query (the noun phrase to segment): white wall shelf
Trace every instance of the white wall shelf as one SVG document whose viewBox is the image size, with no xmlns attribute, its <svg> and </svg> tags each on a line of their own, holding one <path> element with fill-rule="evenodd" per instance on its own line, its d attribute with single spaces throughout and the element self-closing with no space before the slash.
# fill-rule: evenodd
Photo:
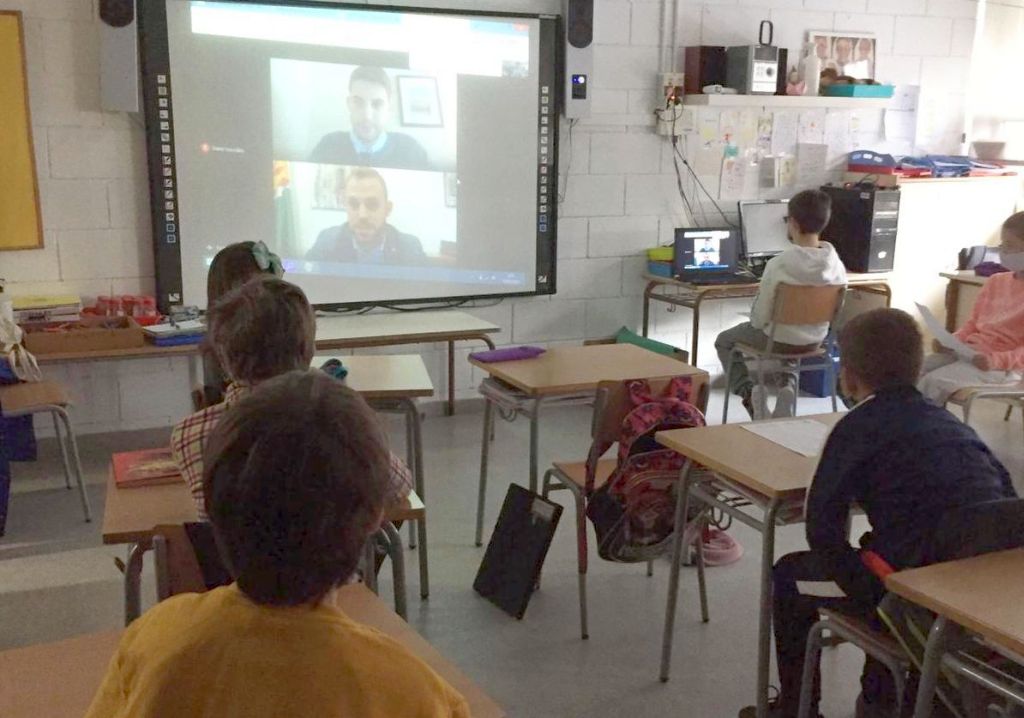
<svg viewBox="0 0 1024 718">
<path fill-rule="evenodd" d="M 826 96 L 796 96 L 721 94 L 686 94 L 682 103 L 687 106 L 728 107 L 768 107 L 781 109 L 794 108 L 863 109 L 884 109 L 889 105 L 891 98 L 834 97 Z"/>
</svg>

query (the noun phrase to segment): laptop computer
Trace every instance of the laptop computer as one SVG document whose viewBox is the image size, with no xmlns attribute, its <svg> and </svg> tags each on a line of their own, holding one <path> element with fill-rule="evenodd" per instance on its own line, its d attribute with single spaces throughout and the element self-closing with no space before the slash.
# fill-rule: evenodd
<svg viewBox="0 0 1024 718">
<path fill-rule="evenodd" d="M 736 229 L 729 227 L 719 228 L 677 228 L 675 232 L 673 272 L 679 280 L 695 284 L 741 284 L 756 281 L 749 273 L 739 271 L 739 240 Z"/>
</svg>

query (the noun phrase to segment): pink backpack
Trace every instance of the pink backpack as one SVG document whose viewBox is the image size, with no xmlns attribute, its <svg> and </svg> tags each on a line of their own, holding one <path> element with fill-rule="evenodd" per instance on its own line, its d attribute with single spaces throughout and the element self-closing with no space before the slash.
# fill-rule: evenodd
<svg viewBox="0 0 1024 718">
<path fill-rule="evenodd" d="M 587 514 L 594 525 L 598 539 L 600 556 L 607 560 L 621 562 L 647 561 L 663 553 L 672 537 L 677 486 L 685 459 L 677 453 L 658 444 L 653 437 L 658 431 L 705 426 L 704 416 L 691 402 L 693 387 L 690 377 L 675 377 L 660 396 L 654 397 L 646 379 L 625 382 L 633 407 L 624 418 L 618 440 L 618 456 L 616 468 L 606 483 L 596 489 L 593 485 L 597 463 L 613 442 L 594 442 L 587 460 Z"/>
</svg>

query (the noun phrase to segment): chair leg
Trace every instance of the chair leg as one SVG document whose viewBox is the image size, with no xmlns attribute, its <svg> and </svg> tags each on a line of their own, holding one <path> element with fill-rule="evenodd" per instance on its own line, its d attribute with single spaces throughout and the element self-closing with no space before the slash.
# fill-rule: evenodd
<svg viewBox="0 0 1024 718">
<path fill-rule="evenodd" d="M 699 519 L 700 523 L 700 527 L 695 544 L 697 572 L 701 615 L 702 622 L 707 623 L 710 621 L 707 593 L 703 544 L 704 530 L 706 526 L 704 518 Z"/>
<path fill-rule="evenodd" d="M 838 375 L 836 371 L 835 364 L 831 356 L 827 357 L 828 376 L 831 392 L 832 408 L 834 414 L 838 411 Z"/>
<path fill-rule="evenodd" d="M 1011 417 L 1013 409 L 1013 405 L 1011 404 L 1012 405 L 1008 405 L 1006 411 L 1004 415 L 1004 422 L 1008 421 Z"/>
<path fill-rule="evenodd" d="M 963 408 L 963 420 L 964 424 L 970 425 L 969 424 L 973 401 L 973 397 L 969 397 L 965 402 Z"/>
<path fill-rule="evenodd" d="M 810 718 L 812 697 L 815 676 L 819 666 L 823 635 L 828 626 L 828 621 L 819 621 L 814 625 L 809 633 L 802 675 L 799 706 L 797 718 Z"/>
<path fill-rule="evenodd" d="M 55 412 L 60 418 L 63 423 L 71 449 L 71 458 L 76 476 L 77 483 L 80 493 L 83 511 L 86 523 L 91 522 L 91 511 L 82 471 L 80 457 L 76 437 L 73 430 L 68 413 L 61 407 L 55 407 Z"/>
<path fill-rule="evenodd" d="M 647 577 L 653 577 L 653 561 L 648 561 L 646 565 L 646 573 Z"/>
<path fill-rule="evenodd" d="M 586 578 L 588 563 L 588 549 L 587 528 L 584 498 L 575 487 L 571 488 L 574 497 L 576 514 L 579 602 L 580 606 L 580 621 L 581 639 L 585 640 L 589 638 L 587 605 Z"/>
<path fill-rule="evenodd" d="M 485 397 L 482 444 L 481 451 L 481 461 L 478 492 L 478 497 L 475 538 L 475 545 L 478 547 L 482 546 L 482 540 L 488 464 L 488 459 L 493 418 L 493 403 Z"/>
<path fill-rule="evenodd" d="M 64 473 L 66 489 L 70 490 L 72 488 L 71 481 L 71 469 L 68 456 L 67 446 L 65 442 L 65 437 L 61 435 L 60 424 L 56 413 L 51 413 L 54 427 L 55 435 L 57 441 L 60 449 Z"/>
</svg>

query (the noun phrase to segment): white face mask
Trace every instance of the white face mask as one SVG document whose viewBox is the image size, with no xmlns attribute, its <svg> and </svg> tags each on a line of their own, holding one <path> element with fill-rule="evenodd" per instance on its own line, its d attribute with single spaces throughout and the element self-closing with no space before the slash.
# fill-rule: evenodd
<svg viewBox="0 0 1024 718">
<path fill-rule="evenodd" d="M 1000 264 L 1014 272 L 1024 272 L 1024 252 L 1016 252 L 1014 253 L 1001 253 L 1000 258 Z"/>
</svg>

